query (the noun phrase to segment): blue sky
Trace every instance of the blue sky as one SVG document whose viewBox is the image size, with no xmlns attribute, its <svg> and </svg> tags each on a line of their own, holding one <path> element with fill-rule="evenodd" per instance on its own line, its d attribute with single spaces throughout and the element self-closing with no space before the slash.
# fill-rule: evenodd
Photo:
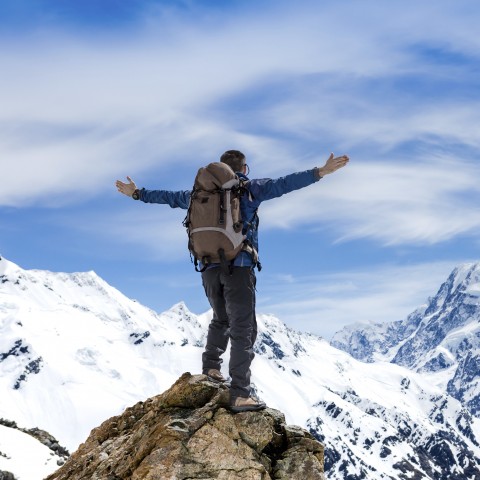
<svg viewBox="0 0 480 480">
<path fill-rule="evenodd" d="M 330 153 L 350 155 L 350 165 L 315 185 L 261 205 L 260 255 L 265 269 L 258 275 L 258 312 L 273 313 L 292 327 L 329 337 L 343 325 L 359 321 L 387 321 L 401 319 L 432 295 L 457 263 L 480 260 L 478 236 L 480 232 L 480 107 L 480 39 L 476 32 L 480 14 L 480 3 L 473 1 L 334 1 L 117 1 L 4 0 L 0 5 L 0 156 L 2 179 L 0 194 L 0 254 L 23 267 L 71 272 L 93 270 L 127 295 L 161 312 L 182 299 L 195 314 L 209 309 L 198 275 L 190 264 L 182 222 L 185 211 L 132 201 L 116 192 L 114 181 L 130 175 L 140 187 L 177 190 L 190 188 L 197 169 L 232 148 L 245 152 L 253 177 L 275 177 L 323 164 Z"/>
</svg>

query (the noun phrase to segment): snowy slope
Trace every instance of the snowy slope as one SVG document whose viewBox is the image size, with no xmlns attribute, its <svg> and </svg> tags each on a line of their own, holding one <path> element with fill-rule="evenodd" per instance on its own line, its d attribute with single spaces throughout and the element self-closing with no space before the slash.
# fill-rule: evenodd
<svg viewBox="0 0 480 480">
<path fill-rule="evenodd" d="M 24 270 L 3 258 L 0 262 L 0 389 L 7 394 L 0 404 L 0 417 L 11 418 L 23 426 L 35 426 L 47 430 L 73 451 L 93 427 L 132 404 L 164 391 L 185 371 L 199 374 L 201 355 L 210 314 L 195 316 L 181 302 L 165 313 L 158 314 L 124 296 L 92 272 L 71 274 Z M 460 403 L 410 369 L 386 362 L 369 364 L 358 361 L 318 337 L 293 331 L 273 316 L 257 315 L 259 332 L 252 378 L 259 395 L 271 406 L 285 412 L 288 422 L 304 426 L 325 443 L 328 478 L 339 480 L 402 478 L 463 479 L 480 477 L 480 420 L 472 417 Z"/>
<path fill-rule="evenodd" d="M 54 273 L 41 271 L 25 271 L 3 258 L 0 262 L 0 387 L 2 392 L 9 391 L 0 404 L 0 416 L 16 420 L 19 424 L 43 428 L 65 442 L 68 449 L 75 449 L 88 434 L 91 428 L 123 408 L 166 389 L 177 379 L 179 373 L 197 365 L 198 349 L 194 344 L 202 343 L 205 330 L 198 321 L 191 319 L 182 304 L 161 316 L 124 296 L 101 279 L 93 272 L 73 274 Z M 181 355 L 175 352 L 181 346 Z"/>
<path fill-rule="evenodd" d="M 61 457 L 57 455 L 49 448 L 32 436 L 17 429 L 0 424 L 0 472 L 9 472 L 15 475 L 17 480 L 36 480 L 44 478 L 62 465 L 64 461 Z"/>
<path fill-rule="evenodd" d="M 480 416 L 480 263 L 463 264 L 456 268 L 442 285 L 436 295 L 404 321 L 378 325 L 356 325 L 350 326 L 337 333 L 333 338 L 331 344 L 336 347 L 348 352 L 357 359 L 364 361 L 387 360 L 424 374 L 433 382 L 467 406 L 474 415 Z"/>
<path fill-rule="evenodd" d="M 441 389 L 428 385 L 421 376 L 399 366 L 388 363 L 366 364 L 355 360 L 317 337 L 293 332 L 273 317 L 262 316 L 262 330 L 277 341 L 275 345 L 265 348 L 267 354 L 255 360 L 256 382 L 261 385 L 260 394 L 269 404 L 286 412 L 293 422 L 306 427 L 326 444 L 326 466 L 329 470 L 329 478 L 338 479 L 414 478 L 400 476 L 400 471 L 423 473 L 427 478 L 464 479 L 468 466 L 472 465 L 476 475 L 480 478 L 478 442 L 480 435 L 480 423 L 461 407 L 457 401 L 443 394 Z M 258 375 L 269 380 L 261 383 Z M 272 363 L 278 368 L 272 371 Z"/>
</svg>

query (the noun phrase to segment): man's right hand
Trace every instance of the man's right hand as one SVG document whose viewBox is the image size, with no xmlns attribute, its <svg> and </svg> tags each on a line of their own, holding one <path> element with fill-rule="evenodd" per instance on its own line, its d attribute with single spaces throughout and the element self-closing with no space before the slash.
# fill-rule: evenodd
<svg viewBox="0 0 480 480">
<path fill-rule="evenodd" d="M 116 181 L 116 186 L 118 191 L 123 194 L 128 196 L 131 197 L 134 192 L 137 188 L 136 184 L 134 182 L 131 178 L 127 176 L 127 181 L 128 179 L 129 183 L 125 183 L 119 180 Z"/>
</svg>

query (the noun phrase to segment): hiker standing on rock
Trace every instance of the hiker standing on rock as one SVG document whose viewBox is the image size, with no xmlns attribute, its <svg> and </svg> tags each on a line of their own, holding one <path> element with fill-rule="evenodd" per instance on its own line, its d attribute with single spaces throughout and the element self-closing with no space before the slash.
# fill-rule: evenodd
<svg viewBox="0 0 480 480">
<path fill-rule="evenodd" d="M 308 170 L 291 174 L 277 179 L 248 179 L 247 175 L 249 171 L 244 154 L 237 150 L 229 150 L 220 157 L 220 163 L 228 165 L 235 174 L 241 186 L 237 191 L 239 198 L 239 208 L 241 215 L 240 231 L 242 235 L 242 244 L 232 260 L 224 257 L 214 258 L 211 262 L 205 257 L 199 258 L 202 274 L 202 280 L 206 295 L 213 310 L 213 317 L 209 326 L 205 350 L 202 356 L 202 372 L 216 382 L 227 382 L 220 370 L 222 362 L 221 356 L 226 350 L 229 339 L 231 343 L 229 373 L 231 378 L 230 395 L 230 409 L 235 412 L 259 410 L 266 407 L 265 403 L 254 396 L 250 388 L 251 363 L 254 357 L 253 347 L 257 334 L 257 326 L 255 312 L 255 292 L 256 278 L 254 268 L 261 268 L 258 259 L 258 219 L 257 210 L 262 202 L 308 186 L 315 183 L 325 176 L 345 166 L 349 160 L 348 156 L 334 157 L 333 152 L 323 167 Z M 127 184 L 117 179 L 116 186 L 119 192 L 133 198 L 148 203 L 168 204 L 172 208 L 189 209 L 191 203 L 197 196 L 190 190 L 178 191 L 139 189 L 129 176 Z"/>
</svg>

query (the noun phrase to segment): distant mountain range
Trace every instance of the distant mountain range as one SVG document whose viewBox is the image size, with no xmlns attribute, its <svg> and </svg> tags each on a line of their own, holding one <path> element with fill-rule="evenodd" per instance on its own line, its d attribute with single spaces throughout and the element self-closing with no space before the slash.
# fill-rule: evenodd
<svg viewBox="0 0 480 480">
<path fill-rule="evenodd" d="M 460 385 L 460 376 L 453 372 L 455 355 L 439 340 L 432 341 L 439 353 L 422 361 L 412 353 L 420 344 L 407 342 L 425 325 L 424 342 L 428 336 L 428 326 L 415 318 L 434 318 L 426 306 L 395 327 L 367 331 L 372 335 L 365 343 L 346 340 L 356 338 L 355 329 L 348 329 L 334 337 L 339 346 L 353 351 L 363 349 L 358 361 L 319 337 L 290 329 L 274 316 L 257 315 L 259 331 L 252 377 L 257 393 L 268 405 L 284 412 L 288 423 L 303 426 L 325 444 L 327 478 L 338 480 L 414 478 L 460 480 L 480 478 L 480 419 L 472 415 L 475 397 L 479 395 L 472 382 Z M 158 314 L 125 296 L 92 272 L 67 274 L 23 269 L 2 257 L 0 264 L 0 416 L 24 428 L 38 427 L 52 434 L 72 452 L 86 438 L 90 430 L 108 417 L 119 414 L 128 406 L 164 391 L 184 372 L 198 373 L 210 312 L 196 316 L 181 302 L 166 312 Z M 439 324 L 434 330 L 463 334 L 458 343 L 472 340 L 460 321 L 451 319 L 457 330 Z M 450 367 L 432 368 L 442 352 Z M 19 480 L 36 480 L 15 472 Z M 459 275 L 452 291 L 461 283 Z M 467 293 L 474 299 L 474 289 Z M 447 371 L 451 376 L 445 385 Z M 391 363 L 397 357 L 404 360 Z"/>
<path fill-rule="evenodd" d="M 331 341 L 332 346 L 348 352 L 355 358 L 364 362 L 385 361 L 406 367 L 420 373 L 424 373 L 445 392 L 457 399 L 475 416 L 480 417 L 480 263 L 473 263 L 460 266 L 453 271 L 434 297 L 429 299 L 427 304 L 415 311 L 404 320 L 390 323 L 350 326 L 337 333 Z"/>
</svg>

